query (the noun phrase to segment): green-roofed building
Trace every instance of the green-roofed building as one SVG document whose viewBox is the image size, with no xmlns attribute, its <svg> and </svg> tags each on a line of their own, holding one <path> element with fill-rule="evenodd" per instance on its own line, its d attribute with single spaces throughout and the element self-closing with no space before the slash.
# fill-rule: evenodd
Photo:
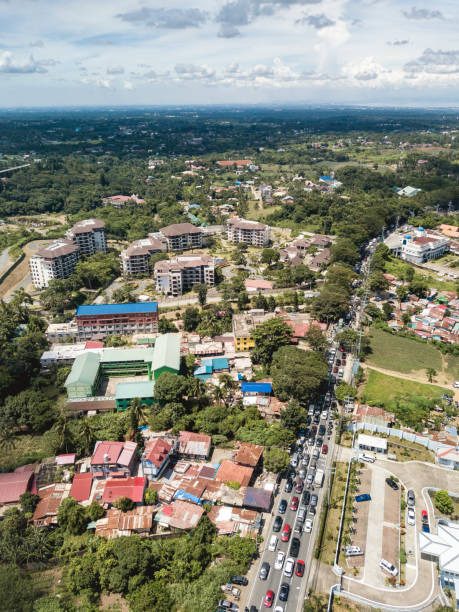
<svg viewBox="0 0 459 612">
<path fill-rule="evenodd" d="M 144 405 L 151 406 L 154 402 L 154 388 L 155 384 L 154 381 L 141 381 L 137 382 L 120 382 L 117 384 L 115 397 L 116 399 L 116 406 L 118 411 L 125 411 L 130 406 L 131 402 L 134 398 L 139 398 Z"/>
<path fill-rule="evenodd" d="M 100 371 L 100 358 L 98 354 L 90 352 L 86 352 L 77 356 L 73 364 L 65 383 L 68 398 L 77 398 L 92 397 L 96 390 L 99 381 Z"/>
<path fill-rule="evenodd" d="M 162 372 L 166 371 L 178 374 L 180 370 L 180 336 L 177 334 L 168 333 L 158 337 L 155 344 L 152 366 L 155 381 L 158 379 Z"/>
<path fill-rule="evenodd" d="M 133 348 L 131 349 L 103 349 L 100 361 L 101 374 L 108 377 L 113 376 L 147 375 L 150 381 L 152 377 L 152 362 L 154 358 L 155 348 Z"/>
</svg>

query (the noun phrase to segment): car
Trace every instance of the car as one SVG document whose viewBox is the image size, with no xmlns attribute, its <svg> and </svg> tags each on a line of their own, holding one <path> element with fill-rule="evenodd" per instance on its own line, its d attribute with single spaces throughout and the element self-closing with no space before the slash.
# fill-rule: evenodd
<svg viewBox="0 0 459 612">
<path fill-rule="evenodd" d="M 317 432 L 317 425 L 313 425 L 311 428 L 311 435 L 314 435 L 315 436 Z"/>
<path fill-rule="evenodd" d="M 290 506 L 290 510 L 296 511 L 298 508 L 299 502 L 299 498 L 296 496 L 294 496 L 291 501 Z"/>
<path fill-rule="evenodd" d="M 282 606 L 278 605 L 277 605 L 274 610 L 274 612 L 284 612 L 284 608 Z"/>
<path fill-rule="evenodd" d="M 422 510 L 421 515 L 422 519 L 422 523 L 424 524 L 428 524 L 428 514 L 426 510 Z"/>
<path fill-rule="evenodd" d="M 411 507 L 409 507 L 407 511 L 407 521 L 408 525 L 410 525 L 414 526 L 416 521 L 415 516 L 415 510 Z"/>
<path fill-rule="evenodd" d="M 294 574 L 293 573 L 295 564 L 294 558 L 290 557 L 286 559 L 284 570 L 283 572 L 285 576 L 290 577 Z"/>
<path fill-rule="evenodd" d="M 245 576 L 241 576 L 237 575 L 236 576 L 232 576 L 229 581 L 233 584 L 243 586 L 247 586 L 248 584 L 248 580 Z"/>
<path fill-rule="evenodd" d="M 304 491 L 302 497 L 302 504 L 306 506 L 309 504 L 310 500 L 310 492 L 308 491 Z"/>
<path fill-rule="evenodd" d="M 343 358 L 342 361 L 342 366 L 346 366 L 346 362 L 347 363 L 345 358 Z"/>
<path fill-rule="evenodd" d="M 308 473 L 306 481 L 306 482 L 308 486 L 312 484 L 314 476 L 312 472 Z"/>
<path fill-rule="evenodd" d="M 316 507 L 311 505 L 310 505 L 308 509 L 308 514 L 312 516 L 316 515 Z"/>
<path fill-rule="evenodd" d="M 285 514 L 287 507 L 287 500 L 283 499 L 280 502 L 278 511 L 280 515 L 281 514 Z"/>
<path fill-rule="evenodd" d="M 314 421 L 313 419 L 314 424 L 318 425 L 320 422 L 320 414 L 316 414 L 314 417 Z"/>
<path fill-rule="evenodd" d="M 304 531 L 307 533 L 311 533 L 313 524 L 313 520 L 309 518 L 307 519 L 306 520 L 304 526 Z"/>
<path fill-rule="evenodd" d="M 314 449 L 312 455 L 313 459 L 318 459 L 320 455 L 320 451 L 318 449 Z"/>
<path fill-rule="evenodd" d="M 310 468 L 313 474 L 314 474 L 315 471 L 317 467 L 317 459 L 315 459 L 311 462 L 310 467 Z"/>
<path fill-rule="evenodd" d="M 301 506 L 298 511 L 297 517 L 297 521 L 302 524 L 303 523 L 304 523 L 306 516 L 306 508 L 303 506 Z"/>
<path fill-rule="evenodd" d="M 317 506 L 318 502 L 318 496 L 317 494 L 313 494 L 312 493 L 310 502 L 311 506 Z"/>
<path fill-rule="evenodd" d="M 413 490 L 408 490 L 407 495 L 407 505 L 413 507 L 415 506 L 415 494 Z"/>
<path fill-rule="evenodd" d="M 302 493 L 304 486 L 304 482 L 302 481 L 304 480 L 298 479 L 295 490 L 298 494 Z"/>
<path fill-rule="evenodd" d="M 358 556 L 363 555 L 363 551 L 361 547 L 357 546 L 348 546 L 344 547 L 345 556 Z"/>
<path fill-rule="evenodd" d="M 268 550 L 273 552 L 276 550 L 278 542 L 278 537 L 274 534 L 273 534 L 270 539 L 268 547 Z"/>
<path fill-rule="evenodd" d="M 336 374 L 337 374 L 339 369 L 338 366 L 335 365 L 333 368 L 333 373 Z"/>
<path fill-rule="evenodd" d="M 274 592 L 270 589 L 269 589 L 266 594 L 264 600 L 264 607 L 270 608 L 272 606 L 274 599 Z"/>
<path fill-rule="evenodd" d="M 341 365 L 341 360 L 342 359 L 338 358 L 336 360 L 336 365 L 339 366 Z"/>
<path fill-rule="evenodd" d="M 302 461 L 302 466 L 307 467 L 309 463 L 310 459 L 310 456 L 306 454 L 306 455 L 303 456 Z"/>
<path fill-rule="evenodd" d="M 258 612 L 258 610 L 255 605 L 251 605 L 249 612 Z"/>
<path fill-rule="evenodd" d="M 396 567 L 388 561 L 382 558 L 379 564 L 380 568 L 386 571 L 395 577 L 398 573 L 398 571 Z"/>
<path fill-rule="evenodd" d="M 394 490 L 398 490 L 399 488 L 396 482 L 391 478 L 386 478 L 385 480 L 386 484 Z"/>
<path fill-rule="evenodd" d="M 262 565 L 260 569 L 259 576 L 260 580 L 266 580 L 269 574 L 270 569 L 270 565 L 269 563 L 265 561 Z"/>
<path fill-rule="evenodd" d="M 315 437 L 310 437 L 308 440 L 308 444 L 309 446 L 313 446 L 315 442 Z"/>
<path fill-rule="evenodd" d="M 459 381 L 455 381 L 453 387 L 455 388 L 459 388 Z"/>
<path fill-rule="evenodd" d="M 320 448 L 323 444 L 323 438 L 318 437 L 316 441 L 316 447 Z"/>
<path fill-rule="evenodd" d="M 279 532 L 281 529 L 283 523 L 283 519 L 279 516 L 277 516 L 274 521 L 273 526 L 273 532 Z"/>
<path fill-rule="evenodd" d="M 292 540 L 290 547 L 290 555 L 295 558 L 298 557 L 300 546 L 300 541 L 297 537 L 293 537 Z"/>
<path fill-rule="evenodd" d="M 278 597 L 280 601 L 286 601 L 288 600 L 289 592 L 290 587 L 288 583 L 282 583 L 282 584 L 280 588 Z"/>
<path fill-rule="evenodd" d="M 274 565 L 274 569 L 278 570 L 282 570 L 283 565 L 285 560 L 286 554 L 284 551 L 278 551 L 276 559 Z"/>
<path fill-rule="evenodd" d="M 304 575 L 305 568 L 305 564 L 304 561 L 300 560 L 298 560 L 296 564 L 295 575 L 301 577 Z"/>
<path fill-rule="evenodd" d="M 227 600 L 220 600 L 218 603 L 218 607 L 222 609 L 227 610 L 233 612 L 238 612 L 239 608 L 237 605 Z"/>
<path fill-rule="evenodd" d="M 281 539 L 284 542 L 288 542 L 290 538 L 291 530 L 291 528 L 289 524 L 285 524 L 282 532 Z"/>
<path fill-rule="evenodd" d="M 298 474 L 299 480 L 298 482 L 303 481 L 306 476 L 307 472 L 306 468 L 303 468 L 299 470 Z M 296 492 L 298 492 L 297 490 Z"/>
<path fill-rule="evenodd" d="M 284 492 L 289 493 L 291 492 L 293 487 L 293 483 L 291 480 L 287 480 L 284 487 Z"/>
<path fill-rule="evenodd" d="M 326 444 L 325 443 L 322 447 L 322 451 L 321 449 L 322 454 L 324 454 L 324 455 L 328 453 L 328 445 Z"/>
<path fill-rule="evenodd" d="M 325 425 L 321 424 L 318 431 L 319 435 L 319 436 L 323 436 L 324 435 L 326 430 Z"/>
</svg>

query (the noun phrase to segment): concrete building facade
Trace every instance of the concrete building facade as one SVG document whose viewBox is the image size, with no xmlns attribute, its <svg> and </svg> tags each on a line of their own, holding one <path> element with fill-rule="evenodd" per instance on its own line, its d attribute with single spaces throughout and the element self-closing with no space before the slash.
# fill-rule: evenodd
<svg viewBox="0 0 459 612">
<path fill-rule="evenodd" d="M 181 295 L 184 291 L 193 287 L 193 285 L 202 283 L 211 286 L 215 286 L 215 259 L 210 256 L 199 254 L 194 255 L 184 255 L 175 257 L 170 260 L 156 262 L 154 269 L 154 274 L 156 286 L 156 290 L 166 295 L 177 296 Z"/>
<path fill-rule="evenodd" d="M 203 232 L 201 228 L 195 226 L 190 223 L 180 223 L 161 228 L 160 232 L 165 239 L 169 250 L 178 251 L 197 248 L 201 248 L 203 244 Z"/>
<path fill-rule="evenodd" d="M 77 326 L 77 335 L 80 340 L 96 337 L 101 338 L 111 334 L 128 335 L 139 332 L 151 333 L 158 331 L 158 313 L 157 302 L 114 304 L 98 305 L 87 305 L 79 306 L 76 312 L 75 319 Z"/>
<path fill-rule="evenodd" d="M 106 253 L 105 223 L 103 221 L 96 219 L 88 219 L 77 222 L 66 234 L 66 237 L 77 245 L 79 249 L 80 255 L 89 256 L 93 255 L 97 252 L 101 252 Z"/>
<path fill-rule="evenodd" d="M 242 242 L 254 246 L 265 247 L 269 242 L 270 235 L 269 230 L 269 226 L 258 222 L 244 219 L 237 217 L 233 217 L 227 221 L 227 237 L 230 242 L 237 243 Z"/>
<path fill-rule="evenodd" d="M 29 264 L 33 286 L 39 289 L 48 287 L 51 280 L 68 278 L 74 272 L 79 259 L 79 248 L 73 241 L 66 239 L 60 239 L 50 244 L 38 249 L 35 255 L 31 257 Z"/>
<path fill-rule="evenodd" d="M 123 276 L 146 276 L 151 273 L 150 262 L 152 255 L 168 250 L 165 244 L 150 234 L 147 238 L 135 241 L 125 250 L 121 254 L 121 268 Z"/>
</svg>

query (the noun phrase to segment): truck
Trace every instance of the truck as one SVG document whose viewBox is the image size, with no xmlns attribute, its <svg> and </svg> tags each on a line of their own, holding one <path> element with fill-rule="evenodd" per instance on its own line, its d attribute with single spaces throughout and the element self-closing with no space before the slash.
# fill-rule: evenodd
<svg viewBox="0 0 459 612">
<path fill-rule="evenodd" d="M 314 484 L 317 486 L 321 487 L 323 483 L 324 477 L 324 472 L 322 469 L 318 469 L 316 472 L 314 480 Z"/>
</svg>

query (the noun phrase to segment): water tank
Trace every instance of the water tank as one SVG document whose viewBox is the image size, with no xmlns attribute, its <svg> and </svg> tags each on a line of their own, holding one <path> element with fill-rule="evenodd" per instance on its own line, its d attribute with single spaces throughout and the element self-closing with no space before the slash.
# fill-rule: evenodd
<svg viewBox="0 0 459 612">
<path fill-rule="evenodd" d="M 107 463 L 109 462 L 109 456 L 106 452 L 104 455 L 104 462 Z"/>
</svg>

